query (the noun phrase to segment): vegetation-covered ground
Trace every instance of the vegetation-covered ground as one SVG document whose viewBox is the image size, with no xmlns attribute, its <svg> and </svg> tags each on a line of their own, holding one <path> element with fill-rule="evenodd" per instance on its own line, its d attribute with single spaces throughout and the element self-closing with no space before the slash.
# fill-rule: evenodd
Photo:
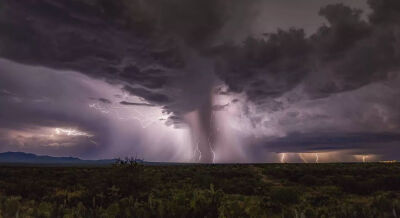
<svg viewBox="0 0 400 218">
<path fill-rule="evenodd" d="M 45 167 L 23 166 L 0 166 L 0 217 L 300 217 L 400 217 L 400 164 L 367 163 L 363 164 L 271 164 L 249 165 L 192 165 L 146 166 L 131 162 L 123 162 L 109 167 Z"/>
</svg>

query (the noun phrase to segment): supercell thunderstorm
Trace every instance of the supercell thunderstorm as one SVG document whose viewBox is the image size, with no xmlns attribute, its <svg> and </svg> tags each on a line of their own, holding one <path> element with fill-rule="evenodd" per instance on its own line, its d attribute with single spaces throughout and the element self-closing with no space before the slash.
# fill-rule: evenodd
<svg viewBox="0 0 400 218">
<path fill-rule="evenodd" d="M 35 0 L 27 2 L 5 0 L 0 11 L 0 36 L 0 54 L 2 67 L 0 74 L 0 103 L 9 106 L 0 111 L 0 139 L 3 145 L 2 150 L 16 149 L 44 153 L 69 154 L 91 158 L 136 155 L 147 160 L 197 162 L 282 162 L 373 161 L 393 158 L 400 154 L 391 151 L 400 141 L 400 105 L 392 101 L 400 96 L 400 64 L 400 6 L 396 1 L 368 0 L 368 13 L 335 2 L 310 13 L 320 15 L 321 23 L 311 28 L 281 28 L 265 33 L 273 27 L 260 27 L 260 21 L 272 6 L 265 1 L 184 0 L 126 1 Z M 50 130 L 60 139 L 51 138 Z M 50 150 L 45 145 L 53 144 Z M 34 139 L 35 145 L 28 143 Z"/>
</svg>

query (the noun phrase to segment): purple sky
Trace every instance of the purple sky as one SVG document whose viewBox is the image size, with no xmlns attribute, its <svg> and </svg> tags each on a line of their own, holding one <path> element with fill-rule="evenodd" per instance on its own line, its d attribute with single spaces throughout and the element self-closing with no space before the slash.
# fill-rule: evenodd
<svg viewBox="0 0 400 218">
<path fill-rule="evenodd" d="M 55 2 L 40 0 L 21 2 L 6 0 L 0 7 L 0 152 L 19 151 L 58 156 L 73 156 L 89 159 L 109 158 L 133 156 L 151 161 L 206 162 L 298 162 L 369 161 L 400 159 L 400 64 L 400 4 L 395 0 L 346 1 L 334 0 L 283 1 L 277 0 L 233 1 L 211 0 L 131 1 L 116 1 L 106 4 L 99 1 L 63 0 Z"/>
</svg>

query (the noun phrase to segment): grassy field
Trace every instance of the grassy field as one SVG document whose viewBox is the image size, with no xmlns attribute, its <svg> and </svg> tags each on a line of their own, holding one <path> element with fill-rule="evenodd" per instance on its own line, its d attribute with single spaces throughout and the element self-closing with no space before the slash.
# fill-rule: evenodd
<svg viewBox="0 0 400 218">
<path fill-rule="evenodd" d="M 147 166 L 131 162 L 123 162 L 107 167 L 59 167 L 31 166 L 0 166 L 0 217 L 300 217 L 400 217 L 400 164 L 367 163 L 361 164 L 280 164 L 181 165 L 163 166 Z"/>
</svg>

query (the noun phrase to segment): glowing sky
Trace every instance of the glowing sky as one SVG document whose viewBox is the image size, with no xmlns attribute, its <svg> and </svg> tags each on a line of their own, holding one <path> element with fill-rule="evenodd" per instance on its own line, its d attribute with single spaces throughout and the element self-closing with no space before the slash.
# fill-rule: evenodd
<svg viewBox="0 0 400 218">
<path fill-rule="evenodd" d="M 74 156 L 89 159 L 109 158 L 133 156 L 150 161 L 205 162 L 291 162 L 372 161 L 400 159 L 400 3 L 396 0 L 345 1 L 335 0 L 282 1 L 278 0 L 238 0 L 228 3 L 224 0 L 118 1 L 111 2 L 75 0 L 18 2 L 6 0 L 0 6 L 0 152 L 19 151 L 58 156 Z"/>
</svg>

